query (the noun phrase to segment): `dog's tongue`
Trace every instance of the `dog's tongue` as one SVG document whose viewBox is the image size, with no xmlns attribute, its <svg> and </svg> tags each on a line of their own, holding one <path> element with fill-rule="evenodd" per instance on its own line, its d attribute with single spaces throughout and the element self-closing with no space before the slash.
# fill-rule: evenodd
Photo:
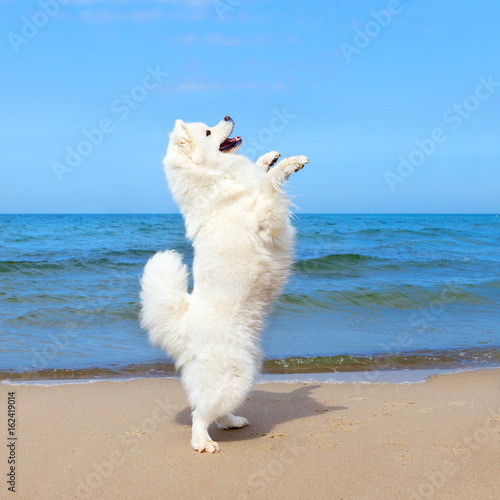
<svg viewBox="0 0 500 500">
<path fill-rule="evenodd" d="M 220 146 L 221 151 L 222 150 L 227 148 L 231 146 L 231 145 L 241 139 L 240 135 L 235 137 L 226 139 Z"/>
</svg>

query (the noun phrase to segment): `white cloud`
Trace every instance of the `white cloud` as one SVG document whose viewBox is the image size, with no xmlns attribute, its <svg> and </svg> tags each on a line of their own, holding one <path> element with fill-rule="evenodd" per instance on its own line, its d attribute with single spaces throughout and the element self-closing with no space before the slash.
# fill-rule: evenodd
<svg viewBox="0 0 500 500">
<path fill-rule="evenodd" d="M 214 81 L 210 82 L 182 82 L 176 85 L 164 87 L 162 91 L 171 92 L 177 91 L 188 92 L 195 92 L 215 90 L 227 91 L 248 89 L 253 90 L 265 89 L 282 90 L 285 88 L 283 83 L 277 81 L 275 82 L 262 82 L 246 81 L 223 83 Z"/>
<path fill-rule="evenodd" d="M 235 47 L 245 45 L 257 45 L 269 43 L 268 38 L 261 34 L 259 34 L 249 39 L 245 40 L 238 36 L 227 36 L 220 33 L 211 32 L 208 35 L 200 36 L 194 33 L 185 34 L 176 38 L 177 43 L 184 45 L 192 45 L 200 42 L 204 44 L 212 46 Z"/>
<path fill-rule="evenodd" d="M 132 21 L 139 22 L 147 22 L 161 17 L 162 13 L 160 8 L 156 8 L 154 9 L 144 9 L 125 12 L 119 12 L 106 9 L 102 9 L 92 10 L 94 9 L 85 10 L 80 13 L 80 17 L 85 21 L 95 24 L 102 24 L 110 22 Z"/>
<path fill-rule="evenodd" d="M 219 46 L 232 47 L 242 45 L 242 41 L 240 37 L 236 36 L 226 36 L 219 33 L 211 33 L 204 37 L 204 41 L 209 45 Z"/>
<path fill-rule="evenodd" d="M 150 2 L 159 3 L 163 3 L 176 4 L 182 6 L 186 6 L 192 8 L 200 7 L 205 8 L 212 4 L 213 0 L 150 0 Z M 75 5 L 86 5 L 98 3 L 128 3 L 134 0 L 69 0 L 68 4 L 69 3 Z"/>
<path fill-rule="evenodd" d="M 198 37 L 196 34 L 192 33 L 190 34 L 183 35 L 177 38 L 177 41 L 182 45 L 192 45 L 197 41 Z"/>
<path fill-rule="evenodd" d="M 183 82 L 177 86 L 177 90 L 184 91 L 192 92 L 208 90 L 221 90 L 220 84 L 215 82 L 205 83 Z"/>
<path fill-rule="evenodd" d="M 190 7 L 199 7 L 206 8 L 210 6 L 213 2 L 213 0 L 154 0 L 161 3 L 167 2 L 168 3 L 175 3 Z"/>
</svg>

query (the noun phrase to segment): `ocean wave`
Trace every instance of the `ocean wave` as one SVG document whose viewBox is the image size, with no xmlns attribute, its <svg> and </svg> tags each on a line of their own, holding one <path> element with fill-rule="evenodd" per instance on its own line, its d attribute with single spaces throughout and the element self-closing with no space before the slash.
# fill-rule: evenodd
<svg viewBox="0 0 500 500">
<path fill-rule="evenodd" d="M 401 228 L 399 229 L 384 227 L 373 228 L 360 229 L 344 233 L 344 235 L 369 236 L 375 236 L 382 235 L 384 239 L 389 239 L 393 237 L 399 238 L 407 236 L 414 237 L 414 236 L 418 237 L 427 236 L 433 237 L 442 236 L 450 233 L 455 234 L 456 230 L 451 230 L 441 227 L 418 227 L 413 229 L 407 228 Z"/>
<path fill-rule="evenodd" d="M 334 254 L 324 256 L 301 260 L 294 263 L 294 270 L 298 272 L 314 272 L 341 269 L 345 269 L 349 267 L 357 267 L 365 265 L 369 263 L 375 263 L 390 262 L 389 259 L 385 259 L 374 257 L 357 254 Z"/>
<path fill-rule="evenodd" d="M 132 248 L 124 250 L 109 250 L 102 253 L 103 257 L 121 257 L 140 256 L 144 256 L 153 255 L 159 250 L 150 248 L 144 249 L 139 249 Z"/>
<path fill-rule="evenodd" d="M 285 293 L 280 296 L 278 304 L 284 306 L 290 305 L 296 308 L 303 308 L 305 313 L 311 308 L 336 310 L 354 306 L 368 308 L 378 307 L 400 309 L 413 309 L 427 306 L 437 301 L 447 303 L 488 304 L 492 301 L 488 294 L 488 287 L 498 290 L 498 282 L 494 281 L 492 287 L 490 283 L 482 286 L 474 285 L 456 285 L 444 286 L 437 289 L 410 285 L 390 285 L 376 290 L 365 287 L 358 287 L 348 290 L 317 290 L 308 294 Z"/>
<path fill-rule="evenodd" d="M 119 261 L 105 257 L 99 258 L 74 258 L 63 260 L 42 260 L 38 261 L 32 260 L 8 260 L 0 261 L 0 274 L 15 273 L 29 274 L 34 273 L 42 274 L 48 271 L 57 271 L 62 270 L 66 271 L 92 269 L 93 270 L 101 268 L 125 268 L 137 266 L 137 263 Z"/>
<path fill-rule="evenodd" d="M 55 368 L 30 371 L 0 370 L 0 380 L 24 381 L 37 380 L 77 380 L 82 379 L 91 380 L 134 377 L 163 376 L 170 376 L 175 374 L 175 368 L 174 364 L 165 362 L 159 362 L 155 363 L 147 363 L 140 365 L 129 365 L 122 367 L 116 367 L 112 366 L 108 367 L 90 366 L 92 367 L 74 369 L 68 368 Z"/>
<path fill-rule="evenodd" d="M 385 353 L 379 353 L 371 355 L 341 355 L 306 357 L 293 357 L 263 360 L 262 372 L 266 374 L 334 373 L 351 372 L 366 372 L 396 370 L 438 369 L 496 367 L 500 365 L 500 347 L 434 351 L 424 350 L 411 352 Z M 161 360 L 121 366 L 115 365 L 82 367 L 73 369 L 64 367 L 29 371 L 10 369 L 0 370 L 0 380 L 24 381 L 37 380 L 73 380 L 84 379 L 89 380 L 117 378 L 173 376 L 176 372 L 174 364 L 166 360 Z"/>
<path fill-rule="evenodd" d="M 130 321 L 132 325 L 138 324 L 140 304 L 136 302 L 117 302 L 111 294 L 110 296 L 88 297 L 83 297 L 79 300 L 74 299 L 70 305 L 56 305 L 69 302 L 59 297 L 52 297 L 44 303 L 37 301 L 30 297 L 23 300 L 17 299 L 12 303 L 37 304 L 34 308 L 18 315 L 12 315 L 2 320 L 5 326 L 19 327 L 21 325 L 25 327 L 60 327 L 70 323 L 79 323 L 87 325 L 104 322 L 108 325 L 112 325 L 121 320 Z"/>
<path fill-rule="evenodd" d="M 299 260 L 294 263 L 294 272 L 301 274 L 329 274 L 333 275 L 345 272 L 382 271 L 380 272 L 395 271 L 399 271 L 406 273 L 416 269 L 426 270 L 450 268 L 454 269 L 465 264 L 471 265 L 472 259 L 461 255 L 455 259 L 447 258 L 426 258 L 422 255 L 421 260 L 416 260 L 414 254 L 407 260 L 399 256 L 392 258 L 392 259 L 359 254 L 333 254 Z M 474 257 L 474 262 L 481 265 L 490 263 L 490 259 L 484 260 L 480 257 Z"/>
<path fill-rule="evenodd" d="M 304 373 L 346 372 L 384 370 L 420 369 L 437 368 L 455 368 L 467 366 L 498 366 L 500 362 L 500 347 L 486 349 L 476 348 L 457 350 L 447 350 L 435 351 L 425 350 L 413 352 L 391 353 L 381 353 L 368 356 L 344 355 L 313 357 L 293 357 L 281 359 L 274 359 L 263 361 L 263 373 L 281 373 L 285 374 Z"/>
</svg>

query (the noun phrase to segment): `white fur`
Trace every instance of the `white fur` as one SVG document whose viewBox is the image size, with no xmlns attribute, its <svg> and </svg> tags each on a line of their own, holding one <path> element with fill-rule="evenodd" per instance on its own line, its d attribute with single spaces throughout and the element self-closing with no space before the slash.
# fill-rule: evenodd
<svg viewBox="0 0 500 500">
<path fill-rule="evenodd" d="M 232 132 L 233 120 L 223 120 L 216 126 L 211 128 L 201 123 L 186 124 L 177 119 L 170 141 L 164 163 L 170 189 L 184 217 L 188 239 L 192 240 L 195 253 L 193 268 L 194 286 L 190 295 L 187 291 L 187 268 L 175 251 L 159 252 L 147 262 L 141 281 L 141 326 L 148 331 L 151 343 L 166 350 L 180 371 L 192 410 L 193 424 L 191 446 L 200 452 L 218 452 L 218 444 L 211 440 L 207 429 L 215 419 L 220 428 L 236 428 L 249 424 L 246 419 L 232 415 L 232 411 L 241 404 L 251 387 L 260 367 L 259 333 L 270 305 L 285 283 L 292 261 L 294 232 L 290 222 L 290 203 L 281 186 L 291 173 L 300 169 L 308 160 L 304 155 L 285 159 L 269 170 L 279 156 L 275 151 L 264 155 L 255 163 L 245 157 L 219 151 L 219 146 Z"/>
</svg>

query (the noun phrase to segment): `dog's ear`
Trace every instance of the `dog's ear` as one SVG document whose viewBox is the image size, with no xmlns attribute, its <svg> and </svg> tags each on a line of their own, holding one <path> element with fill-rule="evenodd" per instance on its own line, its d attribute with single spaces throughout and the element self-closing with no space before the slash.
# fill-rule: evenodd
<svg viewBox="0 0 500 500">
<path fill-rule="evenodd" d="M 191 138 L 188 127 L 186 125 L 182 120 L 178 119 L 175 123 L 174 129 L 170 136 L 170 141 L 174 143 L 177 147 L 179 154 L 188 158 L 192 163 L 198 164 L 202 162 L 204 157 L 203 152 L 200 148 L 195 146 L 194 140 Z"/>
<path fill-rule="evenodd" d="M 180 132 L 181 131 L 185 131 L 186 129 L 185 124 L 182 120 L 178 119 L 175 121 L 174 130 L 174 131 L 177 130 Z"/>
<path fill-rule="evenodd" d="M 174 129 L 170 135 L 170 140 L 175 142 L 179 149 L 181 153 L 189 154 L 193 148 L 193 144 L 189 135 L 187 128 L 185 124 L 181 119 L 177 119 L 175 123 Z"/>
</svg>

